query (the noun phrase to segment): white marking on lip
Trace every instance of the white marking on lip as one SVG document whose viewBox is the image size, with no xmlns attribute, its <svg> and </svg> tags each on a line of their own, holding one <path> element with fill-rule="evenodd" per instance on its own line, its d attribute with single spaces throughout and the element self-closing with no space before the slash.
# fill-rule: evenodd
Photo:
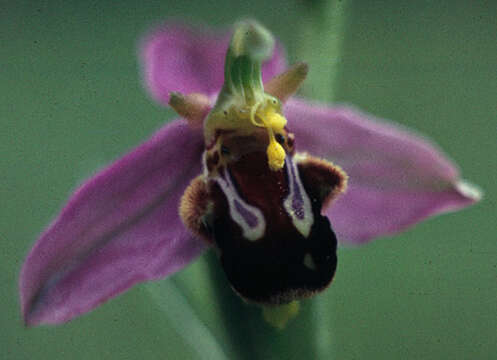
<svg viewBox="0 0 497 360">
<path fill-rule="evenodd" d="M 289 193 L 283 203 L 286 211 L 292 220 L 292 222 L 296 228 L 304 237 L 308 238 L 314 220 L 312 212 L 311 202 L 302 184 L 299 174 L 296 162 L 292 158 L 288 156 L 286 161 L 286 165 L 288 181 Z M 298 204 L 299 208 L 295 208 L 294 204 Z"/>
<path fill-rule="evenodd" d="M 265 232 L 266 224 L 264 216 L 260 210 L 244 201 L 237 192 L 230 175 L 225 167 L 223 173 L 224 179 L 220 176 L 215 177 L 214 179 L 220 186 L 228 201 L 230 216 L 242 229 L 243 237 L 250 241 L 255 241 L 261 238 Z M 254 226 L 249 224 L 247 217 L 242 214 L 241 209 L 247 213 L 248 217 L 251 217 L 255 218 L 256 225 Z"/>
</svg>

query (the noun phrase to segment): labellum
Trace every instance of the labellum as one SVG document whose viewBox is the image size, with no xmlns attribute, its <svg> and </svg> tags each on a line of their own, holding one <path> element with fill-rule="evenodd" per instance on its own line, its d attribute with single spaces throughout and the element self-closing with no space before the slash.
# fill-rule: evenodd
<svg viewBox="0 0 497 360">
<path fill-rule="evenodd" d="M 180 213 L 184 223 L 192 232 L 214 245 L 218 252 L 222 266 L 233 289 L 246 301 L 267 305 L 280 305 L 311 296 L 327 287 L 332 281 L 337 265 L 337 240 L 328 219 L 321 212 L 337 195 L 345 190 L 347 177 L 340 168 L 326 161 L 295 151 L 295 139 L 282 112 L 282 103 L 295 92 L 307 73 L 306 64 L 298 64 L 269 82 L 264 90 L 261 78 L 261 62 L 271 54 L 274 42 L 270 34 L 258 24 L 248 21 L 237 27 L 226 56 L 224 85 L 215 105 L 203 122 L 205 142 L 203 161 L 203 174 L 192 181 L 182 198 Z M 170 104 L 194 125 L 205 113 L 205 103 L 196 97 L 173 94 Z"/>
</svg>

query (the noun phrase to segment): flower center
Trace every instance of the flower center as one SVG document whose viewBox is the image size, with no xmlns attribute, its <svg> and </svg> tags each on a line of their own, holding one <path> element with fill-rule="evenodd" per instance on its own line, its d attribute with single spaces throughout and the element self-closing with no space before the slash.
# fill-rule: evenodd
<svg viewBox="0 0 497 360">
<path fill-rule="evenodd" d="M 204 124 L 204 133 L 207 149 L 215 144 L 221 133 L 235 133 L 239 136 L 255 136 L 258 128 L 264 128 L 268 135 L 268 145 L 266 150 L 269 168 L 273 171 L 281 170 L 284 166 L 286 154 L 285 149 L 277 140 L 277 135 L 283 133 L 287 121 L 281 113 L 281 104 L 279 100 L 264 91 L 261 74 L 261 62 L 270 56 L 274 45 L 274 40 L 270 34 L 258 24 L 249 22 L 242 24 L 236 29 L 226 55 L 225 66 L 225 82 L 214 107 L 208 116 Z"/>
</svg>

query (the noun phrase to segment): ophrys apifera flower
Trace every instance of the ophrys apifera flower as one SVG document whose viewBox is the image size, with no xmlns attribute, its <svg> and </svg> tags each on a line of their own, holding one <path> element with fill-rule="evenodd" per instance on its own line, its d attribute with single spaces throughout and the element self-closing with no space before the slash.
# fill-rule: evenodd
<svg viewBox="0 0 497 360">
<path fill-rule="evenodd" d="M 262 82 L 260 62 L 272 52 L 270 35 L 256 24 L 246 22 L 235 33 L 228 51 L 224 77 L 222 65 L 227 40 L 171 26 L 160 29 L 145 40 L 143 50 L 145 79 L 155 98 L 169 103 L 186 119 L 170 122 L 149 140 L 83 184 L 33 247 L 22 269 L 20 285 L 22 311 L 27 324 L 60 323 L 88 311 L 140 281 L 161 278 L 177 271 L 190 262 L 210 244 L 217 249 L 229 281 L 241 296 L 251 301 L 267 304 L 282 303 L 313 294 L 331 281 L 335 268 L 336 237 L 342 243 L 361 243 L 383 235 L 393 234 L 429 216 L 469 205 L 478 198 L 473 189 L 461 181 L 454 165 L 424 139 L 347 107 L 333 108 L 290 98 L 306 74 L 306 65 L 298 64 L 271 80 L 284 65 L 278 51 L 262 68 Z M 344 171 L 350 176 L 347 192 L 338 196 L 345 188 Z M 222 88 L 215 102 L 210 100 Z M 185 93 L 169 96 L 169 91 Z"/>
</svg>

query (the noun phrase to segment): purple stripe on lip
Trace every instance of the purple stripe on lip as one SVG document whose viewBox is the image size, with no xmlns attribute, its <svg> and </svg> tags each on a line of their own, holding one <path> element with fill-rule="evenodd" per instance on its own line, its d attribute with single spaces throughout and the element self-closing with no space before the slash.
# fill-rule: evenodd
<svg viewBox="0 0 497 360">
<path fill-rule="evenodd" d="M 290 181 L 289 181 L 291 188 L 290 190 L 292 195 L 292 209 L 295 215 L 299 220 L 303 220 L 305 216 L 305 212 L 303 206 L 304 206 L 304 202 L 299 184 L 296 178 L 295 174 L 295 170 L 293 160 L 288 161 L 288 157 L 286 166 L 288 167 L 289 173 L 289 177 L 291 177 Z"/>
<path fill-rule="evenodd" d="M 241 203 L 236 199 L 234 199 L 234 205 L 239 214 L 241 215 L 247 224 L 250 228 L 254 228 L 258 226 L 259 222 L 256 216 L 248 209 Z"/>
</svg>

